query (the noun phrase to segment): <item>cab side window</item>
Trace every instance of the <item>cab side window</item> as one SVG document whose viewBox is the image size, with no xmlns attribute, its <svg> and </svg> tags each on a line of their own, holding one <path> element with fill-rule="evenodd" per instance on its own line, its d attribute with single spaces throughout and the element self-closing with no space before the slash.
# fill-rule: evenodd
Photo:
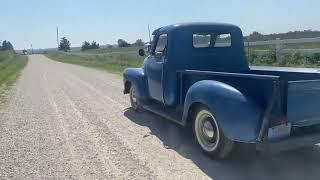
<svg viewBox="0 0 320 180">
<path fill-rule="evenodd" d="M 157 42 L 154 53 L 155 56 L 160 58 L 161 57 L 165 56 L 166 52 L 167 44 L 167 34 L 163 34 L 159 36 Z"/>
</svg>

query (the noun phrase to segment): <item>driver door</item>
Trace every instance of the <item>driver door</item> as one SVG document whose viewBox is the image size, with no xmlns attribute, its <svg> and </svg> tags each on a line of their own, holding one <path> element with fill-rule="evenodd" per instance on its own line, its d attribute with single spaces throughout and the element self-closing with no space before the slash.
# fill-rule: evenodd
<svg viewBox="0 0 320 180">
<path fill-rule="evenodd" d="M 149 93 L 152 99 L 156 100 L 160 102 L 164 103 L 163 94 L 163 69 L 164 61 L 166 56 L 167 42 L 167 34 L 162 34 L 161 36 L 160 34 L 156 40 L 156 44 L 152 52 L 147 61 L 146 68 Z"/>
</svg>

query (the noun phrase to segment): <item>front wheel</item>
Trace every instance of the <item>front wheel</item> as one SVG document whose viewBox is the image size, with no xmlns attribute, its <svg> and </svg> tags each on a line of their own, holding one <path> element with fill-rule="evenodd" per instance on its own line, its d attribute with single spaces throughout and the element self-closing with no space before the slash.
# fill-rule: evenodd
<svg viewBox="0 0 320 180">
<path fill-rule="evenodd" d="M 202 150 L 206 153 L 215 158 L 221 159 L 225 159 L 232 151 L 234 146 L 234 142 L 225 137 L 221 129 L 215 116 L 206 108 L 202 107 L 201 109 L 200 107 L 194 117 L 193 129 L 195 137 Z"/>
<path fill-rule="evenodd" d="M 136 97 L 136 93 L 134 88 L 135 87 L 131 86 L 130 91 L 130 100 L 131 106 L 135 111 L 139 111 L 141 108 L 138 98 Z"/>
</svg>

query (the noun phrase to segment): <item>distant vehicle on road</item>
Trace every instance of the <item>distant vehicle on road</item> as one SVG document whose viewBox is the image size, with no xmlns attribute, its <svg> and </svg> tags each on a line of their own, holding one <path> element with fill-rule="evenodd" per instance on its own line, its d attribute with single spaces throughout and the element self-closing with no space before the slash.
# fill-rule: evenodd
<svg viewBox="0 0 320 180">
<path fill-rule="evenodd" d="M 258 150 L 271 151 L 279 151 L 316 144 L 320 141 L 320 131 L 318 127 L 320 123 L 320 73 L 315 70 L 300 69 L 296 68 L 249 67 L 245 54 L 242 30 L 235 25 L 214 23 L 187 23 L 167 26 L 158 29 L 153 32 L 154 39 L 151 45 L 150 53 L 145 60 L 142 68 L 127 68 L 124 73 L 124 94 L 130 94 L 131 107 L 136 110 L 143 108 L 184 126 L 191 126 L 197 141 L 204 152 L 217 158 L 226 158 L 234 148 L 235 142 L 250 143 L 255 144 Z M 139 54 L 144 57 L 144 51 L 140 49 Z"/>
<path fill-rule="evenodd" d="M 22 50 L 23 55 L 27 55 L 28 53 L 28 51 L 24 49 L 23 52 Z"/>
</svg>

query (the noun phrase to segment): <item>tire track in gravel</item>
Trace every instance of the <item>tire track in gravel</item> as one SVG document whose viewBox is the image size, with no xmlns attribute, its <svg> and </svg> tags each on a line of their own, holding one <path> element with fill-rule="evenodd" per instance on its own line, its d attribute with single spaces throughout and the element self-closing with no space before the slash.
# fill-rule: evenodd
<svg viewBox="0 0 320 180">
<path fill-rule="evenodd" d="M 77 179 L 81 178 L 84 179 L 91 178 L 89 177 L 94 178 L 94 172 L 91 170 L 100 169 L 101 171 L 101 167 L 105 167 L 100 164 L 94 167 L 90 166 L 86 166 L 85 170 L 83 170 L 79 171 L 79 165 L 85 163 L 87 160 L 81 152 L 77 152 L 75 146 L 77 146 L 75 142 L 75 139 L 71 137 L 75 135 L 71 133 L 70 129 L 72 130 L 71 126 L 75 124 L 69 124 L 73 122 L 70 122 L 66 121 L 66 116 L 61 112 L 61 108 L 65 108 L 63 106 L 59 108 L 56 101 L 57 97 L 55 99 L 53 94 L 49 89 L 50 85 L 48 83 L 47 75 L 46 71 L 43 76 L 46 83 L 45 84 L 45 92 L 46 90 L 48 96 L 48 100 L 54 111 L 54 114 L 58 123 L 59 128 L 62 130 L 62 135 L 68 150 L 71 155 L 71 157 L 70 161 L 72 161 L 72 168 L 75 172 L 73 174 L 77 175 Z M 113 172 L 111 171 L 107 173 L 104 173 L 107 175 Z M 111 176 L 111 177 L 115 178 L 117 176 Z M 64 98 L 68 98 L 65 95 Z M 103 173 L 106 170 L 102 170 Z M 91 176 L 87 176 L 88 173 Z M 76 127 L 80 127 L 78 126 L 73 126 Z M 80 131 L 78 132 L 82 132 L 84 131 Z M 60 93 L 62 93 L 61 90 Z M 74 113 L 69 113 L 72 114 Z"/>
<path fill-rule="evenodd" d="M 73 119 L 77 119 L 79 122 L 78 124 L 74 124 L 69 126 L 73 126 L 78 127 L 77 131 L 86 134 L 87 137 L 83 137 L 80 139 L 86 139 L 90 140 L 93 147 L 93 152 L 95 152 L 98 160 L 106 163 L 109 171 L 111 171 L 107 173 L 116 173 L 112 178 L 130 179 L 129 178 L 139 179 L 143 178 L 152 179 L 152 172 L 147 168 L 143 166 L 131 155 L 130 150 L 121 144 L 121 140 L 114 136 L 112 132 L 107 128 L 101 129 L 101 125 L 100 123 L 93 126 L 94 119 L 95 119 L 94 115 L 86 116 L 86 111 L 79 111 L 75 104 L 71 98 L 71 96 L 74 96 L 74 93 L 68 94 L 65 92 L 74 92 L 74 89 L 79 89 L 79 87 L 72 87 L 67 84 L 59 84 L 55 87 L 65 87 L 57 90 L 61 95 L 61 99 L 63 103 L 59 104 L 60 109 L 67 109 L 69 111 L 61 112 L 64 118 L 70 121 Z M 77 137 L 84 136 L 81 134 L 76 134 L 73 136 Z M 61 73 L 64 75 L 64 79 L 69 76 L 64 73 Z M 80 129 L 81 125 L 84 127 Z M 65 79 L 63 82 L 66 83 Z"/>
<path fill-rule="evenodd" d="M 124 104 L 118 103 L 119 102 L 114 103 L 115 97 L 109 97 L 110 93 L 105 93 L 96 88 L 89 83 L 72 74 L 67 73 L 64 77 L 65 82 L 71 87 L 68 89 L 74 89 L 72 92 L 74 97 L 76 92 L 75 89 L 79 89 L 79 87 L 83 87 L 79 93 L 79 98 L 87 98 L 87 102 L 91 102 L 89 106 L 84 106 L 84 103 L 80 104 L 82 110 L 89 109 L 94 112 L 94 115 L 100 117 L 99 119 L 103 119 L 103 117 L 109 117 L 109 122 L 101 122 L 98 124 L 104 124 L 114 130 L 114 133 L 119 135 L 121 140 L 126 142 L 127 145 L 138 152 L 137 155 L 140 159 L 144 159 L 157 173 L 162 178 L 166 178 L 161 176 L 167 174 L 166 172 L 174 173 L 176 177 L 195 177 L 196 179 L 205 177 L 197 167 L 189 164 L 190 160 L 182 159 L 173 152 L 165 149 L 163 143 L 158 139 L 155 140 L 152 136 L 152 145 L 142 142 L 146 139 L 141 138 L 150 133 L 148 132 L 139 133 L 136 128 L 132 126 L 131 122 L 126 121 L 126 119 L 123 115 L 124 110 L 128 107 L 128 103 Z M 173 162 L 185 168 L 187 170 L 182 171 L 175 166 Z M 180 130 L 174 126 L 174 128 L 166 129 L 174 133 Z M 149 161 L 155 157 L 156 155 L 162 161 Z M 97 107 L 100 107 L 105 110 L 99 109 L 97 112 Z M 139 136 L 140 141 L 135 138 L 134 137 Z M 117 93 L 111 93 L 116 96 L 120 91 Z M 161 122 L 161 117 L 157 119 Z M 181 148 L 187 148 L 182 145 Z M 85 90 L 89 92 L 85 93 L 84 94 Z"/>
</svg>

